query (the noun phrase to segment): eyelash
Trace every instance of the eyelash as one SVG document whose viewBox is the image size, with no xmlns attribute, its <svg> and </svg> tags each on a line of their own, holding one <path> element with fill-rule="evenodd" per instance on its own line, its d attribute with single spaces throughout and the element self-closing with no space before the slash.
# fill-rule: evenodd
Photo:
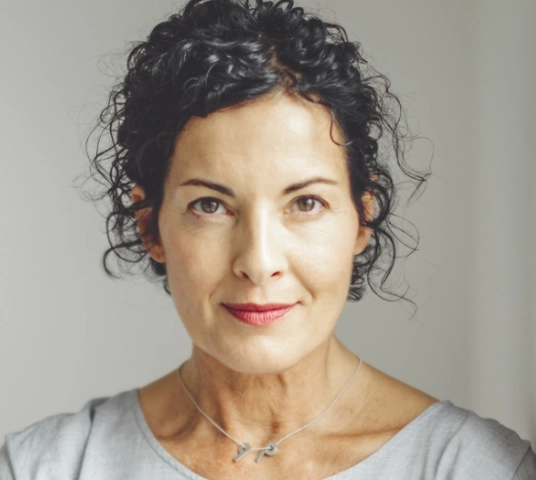
<svg viewBox="0 0 536 480">
<path fill-rule="evenodd" d="M 191 212 L 198 217 L 209 217 L 217 214 L 214 213 L 200 213 L 193 208 L 196 204 L 201 202 L 210 200 L 216 202 L 223 207 L 223 203 L 219 199 L 211 197 L 204 197 L 196 200 L 192 202 L 188 205 L 187 210 Z M 318 197 L 313 195 L 308 195 L 296 198 L 294 203 L 304 199 L 313 199 L 322 206 L 321 210 L 328 207 L 328 205 L 325 201 Z M 297 212 L 299 216 L 312 216 L 320 212 L 314 210 L 311 212 Z"/>
</svg>

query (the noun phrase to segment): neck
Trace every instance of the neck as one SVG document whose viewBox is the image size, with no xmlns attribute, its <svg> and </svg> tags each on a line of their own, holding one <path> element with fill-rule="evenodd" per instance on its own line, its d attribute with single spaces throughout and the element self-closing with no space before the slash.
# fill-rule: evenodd
<svg viewBox="0 0 536 480">
<path fill-rule="evenodd" d="M 254 444 L 264 444 L 268 440 L 276 441 L 283 436 L 305 425 L 323 412 L 337 396 L 357 367 L 359 361 L 333 336 L 295 365 L 282 372 L 266 373 L 261 375 L 240 373 L 230 369 L 198 348 L 194 347 L 192 356 L 181 370 L 181 377 L 186 387 L 201 409 L 215 422 L 233 437 Z M 206 424 L 206 419 L 199 413 L 197 420 Z M 208 426 L 215 435 L 222 435 L 212 426 Z"/>
</svg>

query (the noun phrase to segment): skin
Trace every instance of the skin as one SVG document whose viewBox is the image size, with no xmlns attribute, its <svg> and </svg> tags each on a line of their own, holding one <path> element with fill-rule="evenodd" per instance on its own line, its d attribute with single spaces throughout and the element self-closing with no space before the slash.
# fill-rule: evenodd
<svg viewBox="0 0 536 480">
<path fill-rule="evenodd" d="M 326 108 L 283 93 L 260 98 L 251 104 L 217 111 L 204 118 L 192 118 L 177 138 L 158 222 L 160 243 L 145 243 L 151 258 L 166 264 L 173 303 L 193 343 L 191 358 L 181 370 L 182 380 L 203 410 L 234 437 L 258 447 L 277 440 L 317 417 L 332 401 L 355 370 L 359 360 L 334 336 L 333 329 L 345 305 L 351 276 L 353 257 L 362 251 L 370 240 L 370 231 L 362 227 L 351 197 L 344 149 L 330 139 L 331 115 Z M 169 453 L 194 472 L 211 479 L 256 478 L 296 478 L 321 479 L 350 467 L 370 455 L 437 399 L 398 381 L 363 363 L 348 389 L 322 420 L 280 444 L 278 453 L 255 464 L 253 452 L 239 462 L 231 461 L 238 447 L 219 432 L 195 408 L 178 383 L 175 371 L 140 389 L 139 396 L 145 418 L 153 434 Z M 297 303 L 287 316 L 266 327 L 250 326 L 239 321 L 224 308 L 221 303 Z M 201 185 L 182 185 L 195 178 L 225 186 L 235 195 L 231 196 Z M 285 194 L 287 187 L 319 177 L 331 183 L 315 183 Z M 137 212 L 140 232 L 145 231 L 150 210 Z M 144 198 L 143 187 L 136 185 L 132 190 L 133 203 Z M 373 214 L 374 198 L 363 197 L 369 215 Z M 332 138 L 343 144 L 343 136 L 335 123 Z"/>
</svg>

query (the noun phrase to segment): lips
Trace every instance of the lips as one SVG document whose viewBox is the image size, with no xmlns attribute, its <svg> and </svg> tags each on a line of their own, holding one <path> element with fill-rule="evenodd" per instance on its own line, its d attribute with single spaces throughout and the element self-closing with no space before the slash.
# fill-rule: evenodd
<svg viewBox="0 0 536 480">
<path fill-rule="evenodd" d="M 262 326 L 270 325 L 277 320 L 283 317 L 293 309 L 297 304 L 274 304 L 276 303 L 260 305 L 258 304 L 246 303 L 248 304 L 223 304 L 226 309 L 237 319 L 249 325 Z"/>
</svg>

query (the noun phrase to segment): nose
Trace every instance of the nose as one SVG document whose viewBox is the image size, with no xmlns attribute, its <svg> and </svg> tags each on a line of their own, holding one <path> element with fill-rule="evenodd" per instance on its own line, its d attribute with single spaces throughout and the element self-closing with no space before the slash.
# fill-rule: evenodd
<svg viewBox="0 0 536 480">
<path fill-rule="evenodd" d="M 235 248 L 235 253 L 233 261 L 233 271 L 239 278 L 248 279 L 257 286 L 265 285 L 271 278 L 279 278 L 285 273 L 288 265 L 284 250 L 285 243 L 283 230 L 279 222 L 275 221 L 267 210 L 255 212 L 240 218 L 236 227 L 234 242 Z"/>
</svg>

